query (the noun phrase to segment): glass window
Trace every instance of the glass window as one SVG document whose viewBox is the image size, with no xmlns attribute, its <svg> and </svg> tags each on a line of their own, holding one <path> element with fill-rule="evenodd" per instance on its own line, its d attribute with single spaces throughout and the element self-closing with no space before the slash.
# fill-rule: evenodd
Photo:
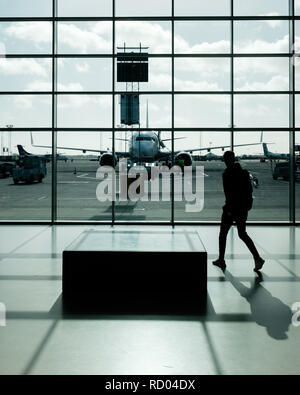
<svg viewBox="0 0 300 395">
<path fill-rule="evenodd" d="M 295 69 L 296 79 L 296 90 L 300 91 L 300 21 L 296 21 L 295 26 L 295 52 L 296 56 L 294 58 Z"/>
<path fill-rule="evenodd" d="M 229 53 L 230 51 L 230 22 L 210 21 L 181 21 L 179 22 L 175 22 L 175 35 L 174 39 L 175 53 L 202 53 L 206 54 Z"/>
<path fill-rule="evenodd" d="M 144 0 L 140 1 L 132 0 L 116 0 L 116 16 L 170 16 L 172 11 L 171 10 L 171 4 L 172 0 L 154 0 L 148 1 Z"/>
<path fill-rule="evenodd" d="M 63 17 L 108 17 L 112 16 L 112 0 L 85 0 L 84 2 L 81 0 L 58 0 L 58 16 Z"/>
<path fill-rule="evenodd" d="M 0 22 L 0 35 L 1 39 L 0 44 L 0 49 L 3 54 L 50 54 L 52 50 L 52 26 L 51 22 L 32 22 Z"/>
<path fill-rule="evenodd" d="M 221 160 L 225 150 L 230 148 L 230 132 L 176 132 L 175 149 L 175 163 L 178 163 L 178 159 L 183 158 L 182 153 L 186 156 L 192 158 L 191 174 L 185 173 L 185 179 L 186 183 L 183 189 L 185 195 L 177 193 L 175 201 L 175 221 L 219 221 L 222 213 L 222 207 L 224 204 L 224 196 L 222 184 L 222 173 L 224 170 L 224 164 Z M 194 206 L 194 212 L 189 210 L 188 205 Z M 194 200 L 189 202 L 189 197 L 194 194 Z M 204 196 L 204 203 L 201 204 Z M 221 146 L 225 148 L 215 148 Z M 195 151 L 190 150 L 198 149 Z"/>
<path fill-rule="evenodd" d="M 158 172 L 160 165 L 165 165 L 170 162 L 171 152 L 159 145 L 159 139 L 163 145 L 168 144 L 172 135 L 168 132 L 159 133 L 155 131 L 140 132 L 140 130 L 133 131 L 119 132 L 116 136 L 116 150 L 118 153 L 118 142 L 121 149 L 124 144 L 130 147 L 130 155 L 127 159 L 127 165 L 131 161 L 134 163 L 143 162 L 142 169 L 137 166 L 129 167 L 128 171 L 134 174 L 143 174 L 139 180 L 128 178 L 126 186 L 126 174 L 122 184 L 118 183 L 120 182 L 119 173 L 117 172 L 117 199 L 115 207 L 115 212 L 116 220 L 125 221 L 171 221 L 171 199 L 170 177 L 164 180 L 157 174 L 152 176 L 151 181 L 148 179 L 155 166 Z M 119 163 L 118 170 L 123 169 L 126 171 L 126 162 Z M 127 139 L 127 142 L 119 141 L 119 138 Z M 126 189 L 129 193 L 127 198 L 126 194 Z M 155 163 L 157 159 L 160 163 Z M 125 165 L 125 168 L 120 167 Z M 165 189 L 162 189 L 163 184 Z"/>
<path fill-rule="evenodd" d="M 299 95 L 295 95 L 295 107 L 296 123 L 296 127 L 300 127 L 300 95 L 298 94 Z"/>
<path fill-rule="evenodd" d="M 278 20 L 274 21 L 267 21 L 236 21 L 234 25 L 235 44 L 234 47 L 235 52 L 240 53 L 289 53 L 289 38 L 288 21 L 282 21 Z"/>
<path fill-rule="evenodd" d="M 281 127 L 289 127 L 289 100 L 288 95 L 242 95 L 236 95 L 234 100 L 235 106 L 235 127 L 272 127 L 276 128 Z"/>
<path fill-rule="evenodd" d="M 212 128 L 216 127 L 220 127 L 224 128 L 229 127 L 230 121 L 230 95 L 202 95 L 194 94 L 192 95 L 175 95 L 175 127 L 208 127 Z"/>
<path fill-rule="evenodd" d="M 57 148 L 61 159 L 57 161 L 57 192 L 58 198 L 57 203 L 58 219 L 72 221 L 111 221 L 112 217 L 111 202 L 102 202 L 97 199 L 96 191 L 98 186 L 101 181 L 97 178 L 97 171 L 99 167 L 99 159 L 103 151 L 112 152 L 112 132 L 82 132 L 58 132 L 57 137 L 57 147 L 64 147 L 63 149 Z"/>
<path fill-rule="evenodd" d="M 252 177 L 253 189 L 253 207 L 249 214 L 249 221 L 289 221 L 289 187 L 287 166 L 288 166 L 287 158 L 289 150 L 289 132 L 264 132 L 263 134 L 258 132 L 239 132 L 235 134 L 235 144 L 244 144 L 262 142 L 261 144 L 239 147 L 235 147 L 235 152 L 240 159 L 241 165 L 249 171 Z"/>
<path fill-rule="evenodd" d="M 52 17 L 52 0 L 25 0 L 27 1 L 21 0 L 1 0 L 0 17 Z"/>
<path fill-rule="evenodd" d="M 177 58 L 174 63 L 175 67 L 175 91 L 223 91 L 230 90 L 230 59 L 218 58 Z"/>
<path fill-rule="evenodd" d="M 140 94 L 138 98 L 139 102 L 139 124 L 137 123 L 133 125 L 126 125 L 121 122 L 121 99 L 120 95 L 116 95 L 115 102 L 115 123 L 117 127 L 126 128 L 135 128 L 140 127 L 144 128 L 148 126 L 150 128 L 170 128 L 172 119 L 171 120 L 172 115 L 171 107 L 172 109 L 171 95 L 160 94 L 160 95 L 153 94 L 149 95 L 144 94 Z"/>
<path fill-rule="evenodd" d="M 58 70 L 57 74 L 58 78 L 58 91 L 110 91 L 112 88 L 112 60 L 108 58 L 60 58 L 58 61 Z"/>
<path fill-rule="evenodd" d="M 0 58 L 0 91 L 52 91 L 52 62 L 50 59 L 18 58 L 9 59 L 7 58 Z"/>
<path fill-rule="evenodd" d="M 57 117 L 58 127 L 65 128 L 75 128 L 96 127 L 110 128 L 112 125 L 112 99 L 111 95 L 106 95 L 66 94 L 66 95 L 57 95 L 57 111 L 58 113 Z"/>
<path fill-rule="evenodd" d="M 44 127 L 48 128 L 52 126 L 52 99 L 50 95 L 0 95 L 0 118 L 2 124 L 10 124 L 17 128 L 28 127 L 35 127 L 37 128 Z"/>
<path fill-rule="evenodd" d="M 300 132 L 296 132 L 296 150 L 295 155 L 296 153 L 295 168 L 296 166 L 295 174 L 295 178 L 296 198 L 296 219 L 299 223 L 300 221 Z"/>
<path fill-rule="evenodd" d="M 51 167 L 51 161 L 50 157 L 52 152 L 51 148 L 42 148 L 34 147 L 31 143 L 31 137 L 29 132 L 15 132 L 12 127 L 17 125 L 10 125 L 8 132 L 1 132 L 1 140 L 0 138 L 2 160 L 0 166 L 0 214 L 1 220 L 14 221 L 51 221 L 51 184 L 52 180 Z M 51 146 L 51 132 L 34 132 L 34 143 L 39 145 L 39 143 Z M 34 166 L 25 166 L 32 168 L 25 170 L 24 164 L 24 151 L 30 154 L 38 156 L 33 158 Z"/>
<path fill-rule="evenodd" d="M 170 91 L 172 88 L 172 66 L 171 59 L 165 58 L 153 58 L 149 57 L 148 60 L 148 82 L 139 82 L 139 89 L 141 92 L 146 91 Z M 137 89 L 138 85 L 137 83 L 133 83 L 126 84 L 126 82 L 117 82 L 118 75 L 117 68 L 117 61 L 116 63 L 116 80 L 115 89 L 118 91 L 124 91 L 129 89 Z"/>
<path fill-rule="evenodd" d="M 58 53 L 63 54 L 106 54 L 112 52 L 112 22 L 100 21 L 98 22 L 58 22 Z"/>
<path fill-rule="evenodd" d="M 171 52 L 171 22 L 145 21 L 120 21 L 116 23 L 116 52 L 120 51 L 124 52 L 124 46 L 136 48 L 137 47 L 142 46 L 142 51 L 148 52 L 152 54 L 162 54 Z M 128 51 L 137 51 L 132 49 L 131 49 Z M 147 47 L 144 50 L 143 47 Z"/>
<path fill-rule="evenodd" d="M 234 66 L 235 84 L 235 89 L 243 91 L 289 91 L 289 58 L 236 58 Z"/>
<path fill-rule="evenodd" d="M 300 0 L 295 0 L 295 15 L 300 15 Z"/>
<path fill-rule="evenodd" d="M 230 16 L 230 0 L 215 0 L 207 1 L 191 0 L 187 1 L 181 0 L 175 0 L 174 7 L 175 5 L 175 15 L 178 16 Z"/>
<path fill-rule="evenodd" d="M 234 0 L 234 14 L 238 16 L 285 16 L 289 14 L 289 0 L 263 0 L 265 1 L 257 0 L 251 0 L 251 2 L 244 0 Z"/>
</svg>

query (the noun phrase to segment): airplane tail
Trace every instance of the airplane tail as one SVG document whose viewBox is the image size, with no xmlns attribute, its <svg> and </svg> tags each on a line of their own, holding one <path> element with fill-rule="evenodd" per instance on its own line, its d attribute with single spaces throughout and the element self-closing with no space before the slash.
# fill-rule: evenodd
<svg viewBox="0 0 300 395">
<path fill-rule="evenodd" d="M 20 156 L 27 156 L 32 155 L 26 151 L 23 147 L 22 145 L 17 145 L 18 151 Z"/>
<path fill-rule="evenodd" d="M 269 151 L 267 147 L 267 144 L 266 143 L 262 143 L 263 147 L 263 151 L 265 156 L 268 157 L 269 155 Z"/>
<path fill-rule="evenodd" d="M 263 143 L 263 131 L 261 132 L 260 143 Z"/>
</svg>

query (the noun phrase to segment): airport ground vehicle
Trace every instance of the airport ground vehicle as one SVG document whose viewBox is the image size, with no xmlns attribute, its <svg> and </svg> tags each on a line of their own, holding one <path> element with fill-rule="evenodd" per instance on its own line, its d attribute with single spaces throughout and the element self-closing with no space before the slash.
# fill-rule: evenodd
<svg viewBox="0 0 300 395">
<path fill-rule="evenodd" d="M 289 170 L 289 162 L 279 162 L 278 164 L 277 162 L 273 171 L 273 179 L 276 180 L 279 178 L 281 178 L 284 180 L 289 180 L 290 171 Z M 297 161 L 295 165 L 295 179 L 298 180 L 300 179 L 300 163 Z"/>
<path fill-rule="evenodd" d="M 35 156 L 29 156 L 18 160 L 16 166 L 13 170 L 13 180 L 16 185 L 20 181 L 28 183 L 32 183 L 35 181 L 42 182 L 43 178 L 45 177 L 47 173 L 45 161 L 40 158 L 41 157 Z"/>
<path fill-rule="evenodd" d="M 0 163 L 0 177 L 5 178 L 11 176 L 12 174 L 13 169 L 14 165 L 13 163 L 8 163 L 4 162 L 6 163 Z"/>
</svg>

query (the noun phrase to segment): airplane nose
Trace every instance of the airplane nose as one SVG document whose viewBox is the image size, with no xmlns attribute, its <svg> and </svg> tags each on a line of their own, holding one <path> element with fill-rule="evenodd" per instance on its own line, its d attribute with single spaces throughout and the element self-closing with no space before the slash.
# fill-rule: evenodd
<svg viewBox="0 0 300 395">
<path fill-rule="evenodd" d="M 141 144 L 139 148 L 139 157 L 144 159 L 145 158 L 152 158 L 153 154 L 153 148 L 152 144 Z"/>
</svg>

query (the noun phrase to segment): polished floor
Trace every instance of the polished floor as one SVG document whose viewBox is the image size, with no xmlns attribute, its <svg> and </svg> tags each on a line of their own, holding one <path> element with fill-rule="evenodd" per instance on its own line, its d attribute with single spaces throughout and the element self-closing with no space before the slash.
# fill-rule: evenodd
<svg viewBox="0 0 300 395">
<path fill-rule="evenodd" d="M 260 279 L 253 271 L 253 263 L 246 248 L 238 238 L 235 228 L 229 233 L 227 252 L 227 269 L 225 273 L 209 264 L 216 256 L 217 248 L 218 228 L 210 226 L 197 228 L 208 253 L 208 311 L 202 315 L 145 314 L 133 315 L 72 315 L 63 313 L 61 303 L 62 269 L 62 251 L 84 230 L 92 228 L 81 226 L 0 226 L 0 306 L 6 306 L 6 323 L 1 312 L 0 331 L 0 374 L 158 374 L 300 374 L 300 326 L 292 325 L 293 305 L 300 300 L 300 229 L 284 227 L 249 227 L 249 233 L 253 238 L 266 262 Z M 98 226 L 92 229 L 112 229 Z"/>
</svg>

